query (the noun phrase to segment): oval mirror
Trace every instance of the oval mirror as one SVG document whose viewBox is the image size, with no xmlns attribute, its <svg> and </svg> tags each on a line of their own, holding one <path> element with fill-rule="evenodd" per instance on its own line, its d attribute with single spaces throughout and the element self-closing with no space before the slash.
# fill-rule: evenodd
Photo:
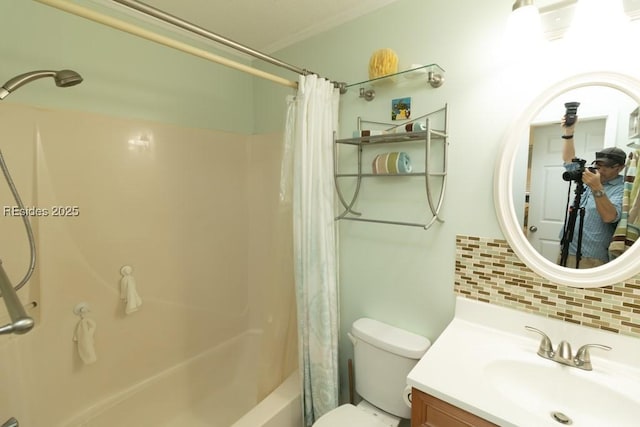
<svg viewBox="0 0 640 427">
<path fill-rule="evenodd" d="M 505 136 L 500 157 L 496 166 L 494 181 L 495 202 L 498 219 L 507 240 L 518 257 L 531 269 L 554 283 L 583 288 L 606 286 L 621 282 L 640 273 L 640 263 L 636 262 L 640 248 L 640 244 L 632 245 L 618 257 L 601 266 L 585 269 L 570 268 L 559 265 L 557 261 L 561 231 L 566 220 L 565 213 L 567 207 L 575 200 L 571 180 L 565 182 L 562 178 L 562 168 L 561 150 L 557 144 L 561 134 L 560 118 L 565 112 L 564 102 L 581 101 L 578 113 L 579 126 L 584 133 L 593 126 L 593 134 L 599 138 L 591 138 L 591 142 L 605 147 L 622 145 L 626 153 L 633 150 L 624 146 L 629 142 L 632 113 L 640 103 L 640 81 L 628 76 L 616 73 L 587 73 L 567 79 L 551 87 L 540 95 L 509 128 Z M 529 143 L 539 134 L 545 139 L 545 132 L 555 134 L 556 145 L 541 143 L 540 147 L 551 147 L 551 156 L 556 156 L 552 168 L 540 166 L 539 157 L 546 154 L 532 153 L 537 145 Z M 599 146 L 589 145 L 580 150 L 576 143 L 576 156 L 587 160 L 587 167 L 594 158 Z M 556 221 L 547 224 L 535 215 L 544 210 L 546 218 L 550 216 Z M 556 174 L 557 181 L 546 180 L 545 175 Z M 556 213 L 549 216 L 548 206 L 552 206 Z"/>
</svg>

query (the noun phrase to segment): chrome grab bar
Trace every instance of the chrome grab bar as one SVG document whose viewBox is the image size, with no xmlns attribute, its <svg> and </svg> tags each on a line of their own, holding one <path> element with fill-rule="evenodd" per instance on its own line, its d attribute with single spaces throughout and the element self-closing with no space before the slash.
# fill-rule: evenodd
<svg viewBox="0 0 640 427">
<path fill-rule="evenodd" d="M 31 330 L 34 325 L 34 320 L 27 315 L 22 304 L 17 295 L 15 290 L 2 266 L 2 262 L 0 259 L 0 295 L 4 301 L 6 308 L 12 322 L 0 327 L 0 335 L 14 333 L 19 334 L 23 334 Z"/>
</svg>

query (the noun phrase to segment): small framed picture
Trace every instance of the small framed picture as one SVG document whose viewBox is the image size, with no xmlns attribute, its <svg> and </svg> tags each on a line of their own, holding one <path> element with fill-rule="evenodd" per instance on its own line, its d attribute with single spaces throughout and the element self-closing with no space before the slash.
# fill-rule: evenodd
<svg viewBox="0 0 640 427">
<path fill-rule="evenodd" d="M 395 121 L 396 120 L 406 120 L 410 118 L 411 110 L 411 97 L 406 97 L 404 98 L 398 98 L 392 100 L 391 119 Z"/>
<path fill-rule="evenodd" d="M 640 136 L 640 124 L 639 120 L 640 110 L 640 106 L 630 113 L 629 122 L 629 129 L 628 136 L 630 139 L 639 138 Z"/>
</svg>

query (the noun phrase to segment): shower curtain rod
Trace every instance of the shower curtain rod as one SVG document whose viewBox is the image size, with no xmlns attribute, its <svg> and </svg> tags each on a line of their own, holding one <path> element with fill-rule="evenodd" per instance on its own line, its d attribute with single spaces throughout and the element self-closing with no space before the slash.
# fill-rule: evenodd
<svg viewBox="0 0 640 427">
<path fill-rule="evenodd" d="M 292 65 L 267 55 L 263 53 L 205 29 L 183 19 L 170 14 L 137 0 L 110 0 L 113 2 L 127 7 L 143 14 L 157 19 L 174 26 L 227 46 L 239 51 L 275 65 L 303 75 L 314 74 L 308 70 Z"/>
<path fill-rule="evenodd" d="M 166 23 L 234 49 L 242 53 L 247 54 L 261 60 L 302 75 L 317 74 L 312 71 L 290 64 L 259 51 L 215 33 L 201 27 L 176 16 L 168 13 L 137 0 L 110 0 L 113 2 L 127 7 L 143 14 L 162 21 Z M 341 89 L 341 93 L 346 93 L 346 82 L 340 82 L 332 81 L 335 87 Z"/>
<path fill-rule="evenodd" d="M 297 88 L 297 83 L 275 75 L 231 60 L 204 50 L 155 33 L 125 22 L 63 0 L 33 0 L 35 1 L 93 21 L 163 45 L 238 70 L 291 88 Z"/>
</svg>

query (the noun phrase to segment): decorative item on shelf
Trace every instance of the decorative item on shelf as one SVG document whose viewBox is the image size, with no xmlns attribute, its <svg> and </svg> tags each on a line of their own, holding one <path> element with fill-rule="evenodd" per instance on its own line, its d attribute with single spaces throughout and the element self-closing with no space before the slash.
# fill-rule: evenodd
<svg viewBox="0 0 640 427">
<path fill-rule="evenodd" d="M 358 138 L 368 136 L 375 136 L 384 135 L 388 133 L 390 133 L 386 130 L 378 130 L 362 129 L 364 130 L 359 130 L 353 131 L 352 137 L 354 138 Z M 368 140 L 364 140 L 365 143 Z"/>
<path fill-rule="evenodd" d="M 401 133 L 415 132 L 426 131 L 426 123 L 419 121 L 411 121 L 392 126 L 386 129 L 380 129 L 376 130 L 370 129 L 364 129 L 356 130 L 352 132 L 352 138 L 359 138 L 371 136 L 377 136 Z M 366 143 L 370 141 L 367 139 L 362 139 L 362 143 Z"/>
<path fill-rule="evenodd" d="M 404 130 L 407 132 L 416 132 L 425 131 L 427 130 L 426 125 L 424 122 L 412 122 L 404 125 Z"/>
<path fill-rule="evenodd" d="M 411 112 L 411 97 L 406 97 L 402 98 L 394 99 L 393 98 L 391 108 L 391 118 L 393 121 L 400 120 L 406 120 L 410 118 Z"/>
<path fill-rule="evenodd" d="M 385 48 L 374 51 L 369 62 L 369 79 L 375 79 L 397 73 L 398 69 L 398 56 L 391 48 Z"/>
</svg>

